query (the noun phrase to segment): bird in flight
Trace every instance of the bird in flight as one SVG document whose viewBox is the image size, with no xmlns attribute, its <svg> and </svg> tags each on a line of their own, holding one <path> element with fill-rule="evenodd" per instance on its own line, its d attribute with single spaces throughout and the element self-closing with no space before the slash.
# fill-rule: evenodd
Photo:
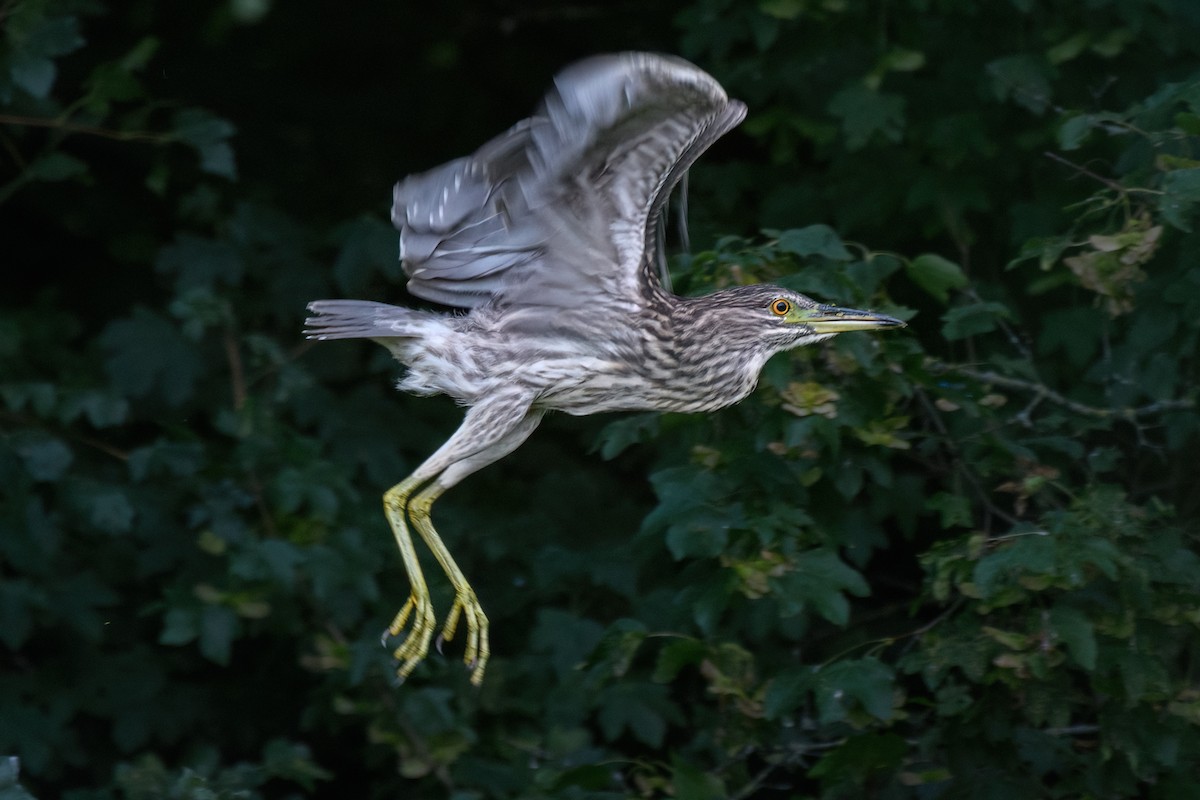
<svg viewBox="0 0 1200 800">
<path fill-rule="evenodd" d="M 483 145 L 477 152 L 401 181 L 394 189 L 392 219 L 400 234 L 400 256 L 412 295 L 459 310 L 442 313 L 358 300 L 321 300 L 310 303 L 306 334 L 318 340 L 368 338 L 383 345 L 409 369 L 397 388 L 419 395 L 447 394 L 468 409 L 458 430 L 413 473 L 384 494 L 384 508 L 410 582 L 409 597 L 385 633 L 385 644 L 408 632 L 393 652 L 399 680 L 408 677 L 427 654 L 438 622 L 409 528 L 410 523 L 448 577 L 455 593 L 438 641 L 451 640 L 461 620 L 466 626 L 465 660 L 474 684 L 481 684 L 489 655 L 488 621 L 473 589 L 435 529 L 430 508 L 448 488 L 520 447 L 549 410 L 577 415 L 634 410 L 707 412 L 736 403 L 752 392 L 765 361 L 777 352 L 819 342 L 842 332 L 899 327 L 903 322 L 881 314 L 824 305 L 796 292 L 770 285 L 737 286 L 699 297 L 675 296 L 664 283 L 665 266 L 657 244 L 670 191 L 707 147 L 744 119 L 746 109 L 704 71 L 678 58 L 641 52 L 592 57 L 562 70 L 536 114 Z"/>
</svg>

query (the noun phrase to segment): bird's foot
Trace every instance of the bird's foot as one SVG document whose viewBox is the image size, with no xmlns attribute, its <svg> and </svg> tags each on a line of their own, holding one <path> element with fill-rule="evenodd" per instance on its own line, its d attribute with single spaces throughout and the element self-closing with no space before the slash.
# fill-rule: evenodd
<svg viewBox="0 0 1200 800">
<path fill-rule="evenodd" d="M 448 614 L 437 644 L 439 651 L 443 642 L 450 641 L 455 635 L 460 618 L 465 620 L 467 630 L 464 662 L 471 673 L 471 683 L 477 686 L 481 685 L 487 661 L 490 655 L 488 632 L 488 620 L 472 589 L 468 586 L 456 593 L 453 606 Z"/>
<path fill-rule="evenodd" d="M 383 646 L 388 647 L 392 639 L 399 637 L 411 618 L 412 626 L 407 636 L 393 652 L 393 657 L 399 664 L 396 672 L 398 681 L 403 682 L 427 655 L 432 635 L 436 627 L 436 618 L 431 604 L 427 595 L 423 596 L 413 593 L 385 631 L 382 638 Z"/>
</svg>

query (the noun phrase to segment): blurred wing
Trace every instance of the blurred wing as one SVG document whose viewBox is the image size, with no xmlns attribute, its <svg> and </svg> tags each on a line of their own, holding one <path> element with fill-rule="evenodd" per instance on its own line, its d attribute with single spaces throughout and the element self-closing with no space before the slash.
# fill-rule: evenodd
<svg viewBox="0 0 1200 800">
<path fill-rule="evenodd" d="M 671 191 L 694 161 L 716 140 L 745 117 L 745 105 L 729 99 L 716 80 L 682 59 L 639 53 L 626 53 L 588 59 L 561 71 L 538 113 L 491 141 L 474 154 L 405 180 L 395 187 L 392 220 L 401 233 L 401 257 L 413 295 L 453 306 L 472 307 L 490 300 L 502 305 L 570 305 L 602 301 L 640 305 L 658 283 L 659 258 L 655 243 L 661 212 Z"/>
</svg>

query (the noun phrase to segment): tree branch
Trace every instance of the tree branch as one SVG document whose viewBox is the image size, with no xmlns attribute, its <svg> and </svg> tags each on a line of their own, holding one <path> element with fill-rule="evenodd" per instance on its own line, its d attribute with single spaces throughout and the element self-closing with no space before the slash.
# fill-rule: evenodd
<svg viewBox="0 0 1200 800">
<path fill-rule="evenodd" d="M 163 142 L 172 141 L 174 137 L 170 134 L 144 132 L 146 131 L 123 131 L 68 122 L 62 119 L 9 115 L 0 114 L 0 124 L 19 126 L 52 128 L 72 133 L 82 133 L 122 141 L 144 141 Z"/>
<path fill-rule="evenodd" d="M 961 365 L 941 364 L 938 369 L 968 377 L 983 383 L 1034 394 L 1029 408 L 1044 400 L 1066 408 L 1076 413 L 1094 418 L 1131 420 L 1175 410 L 1189 410 L 1196 408 L 1196 401 L 1191 398 L 1157 401 L 1141 406 L 1129 408 L 1107 408 L 1092 406 L 1072 400 L 1043 384 L 1011 377 L 994 372 Z"/>
</svg>

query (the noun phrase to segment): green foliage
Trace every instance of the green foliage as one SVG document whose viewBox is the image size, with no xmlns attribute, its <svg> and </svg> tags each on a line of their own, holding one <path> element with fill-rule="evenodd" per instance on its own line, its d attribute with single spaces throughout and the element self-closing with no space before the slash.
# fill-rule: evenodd
<svg viewBox="0 0 1200 800">
<path fill-rule="evenodd" d="M 0 798 L 517 797 L 525 798 L 720 797 L 1190 797 L 1200 777 L 1200 694 L 1197 690 L 1200 564 L 1193 454 L 1200 443 L 1195 352 L 1200 348 L 1200 16 L 1190 2 L 845 3 L 828 0 L 695 0 L 645 46 L 694 58 L 752 107 L 748 123 L 695 169 L 690 205 L 697 251 L 674 259 L 676 286 L 686 292 L 771 280 L 839 305 L 875 308 L 910 322 L 903 332 L 852 334 L 772 360 L 752 398 L 717 414 L 550 420 L 523 449 L 440 502 L 438 523 L 489 612 L 495 653 L 483 688 L 470 688 L 452 641 L 398 688 L 377 637 L 407 592 L 378 496 L 437 446 L 458 422 L 452 403 L 396 396 L 388 354 L 360 343 L 306 344 L 298 335 L 305 301 L 334 295 L 400 301 L 394 234 L 378 211 L 393 177 L 461 154 L 523 113 L 506 86 L 529 82 L 525 105 L 571 48 L 526 75 L 499 69 L 507 51 L 538 52 L 493 35 L 536 24 L 540 44 L 580 33 L 578 20 L 490 19 L 485 43 L 465 19 L 381 6 L 388 24 L 298 4 L 203 3 L 180 18 L 83 2 L 0 1 L 0 208 L 6 285 L 0 310 Z M 314 79 L 310 62 L 343 19 L 390 70 L 377 98 L 365 72 Z M 588 19 L 587 51 L 630 47 L 628 12 L 617 5 Z M 424 106 L 389 82 L 400 71 L 440 100 Z M 412 32 L 402 68 L 393 36 Z"/>
</svg>

